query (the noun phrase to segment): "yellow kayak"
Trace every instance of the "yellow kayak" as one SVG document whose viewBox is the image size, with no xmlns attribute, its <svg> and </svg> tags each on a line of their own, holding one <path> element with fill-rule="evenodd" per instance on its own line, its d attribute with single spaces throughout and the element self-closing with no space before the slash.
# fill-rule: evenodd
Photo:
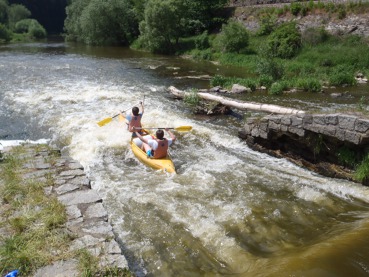
<svg viewBox="0 0 369 277">
<path fill-rule="evenodd" d="M 157 170 L 162 170 L 165 172 L 172 173 L 176 173 L 175 167 L 173 162 L 169 154 L 164 158 L 156 159 L 151 158 L 147 157 L 147 154 L 139 147 L 134 143 L 133 139 L 132 138 L 130 144 L 132 150 L 134 154 L 141 162 L 150 167 Z"/>
</svg>

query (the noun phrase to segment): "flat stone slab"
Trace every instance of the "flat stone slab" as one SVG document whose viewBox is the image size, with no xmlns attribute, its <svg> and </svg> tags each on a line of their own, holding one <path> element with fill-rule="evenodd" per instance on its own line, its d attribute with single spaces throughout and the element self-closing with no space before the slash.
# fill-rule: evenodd
<svg viewBox="0 0 369 277">
<path fill-rule="evenodd" d="M 51 276 L 56 277 L 76 277 L 80 276 L 78 270 L 77 271 L 78 263 L 76 260 L 69 260 L 65 261 L 60 261 L 48 266 L 38 269 L 34 277 L 47 277 Z"/>
<path fill-rule="evenodd" d="M 67 206 L 73 205 L 84 204 L 99 202 L 102 202 L 102 199 L 95 190 L 84 190 L 82 191 L 77 191 L 65 194 L 58 196 L 58 200 Z"/>
</svg>

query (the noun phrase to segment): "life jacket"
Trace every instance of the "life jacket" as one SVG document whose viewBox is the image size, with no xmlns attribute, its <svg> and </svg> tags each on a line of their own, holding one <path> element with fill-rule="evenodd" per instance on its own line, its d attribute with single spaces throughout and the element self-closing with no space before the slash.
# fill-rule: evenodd
<svg viewBox="0 0 369 277">
<path fill-rule="evenodd" d="M 138 128 L 142 128 L 141 121 L 142 115 L 134 116 L 133 114 L 132 117 L 128 125 L 128 129 L 130 132 L 134 132 L 141 131 L 140 129 L 138 130 L 134 130 L 133 127 Z"/>
<path fill-rule="evenodd" d="M 164 138 L 163 140 L 155 139 L 157 141 L 158 145 L 158 147 L 154 152 L 153 158 L 156 159 L 163 158 L 167 156 L 168 144 L 168 140 Z"/>
</svg>

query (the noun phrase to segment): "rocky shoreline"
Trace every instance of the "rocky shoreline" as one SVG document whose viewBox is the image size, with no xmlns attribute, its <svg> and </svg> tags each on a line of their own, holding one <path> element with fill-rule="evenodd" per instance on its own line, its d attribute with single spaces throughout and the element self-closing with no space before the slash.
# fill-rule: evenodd
<svg viewBox="0 0 369 277">
<path fill-rule="evenodd" d="M 52 175 L 53 184 L 43 189 L 46 195 L 54 195 L 66 207 L 67 217 L 67 222 L 64 227 L 64 231 L 68 233 L 73 239 L 69 247 L 70 252 L 82 249 L 86 250 L 92 255 L 98 259 L 100 268 L 103 269 L 107 267 L 128 270 L 128 264 L 123 254 L 120 246 L 116 240 L 113 229 L 108 220 L 108 214 L 104 207 L 102 199 L 97 192 L 91 188 L 90 181 L 85 174 L 83 166 L 78 162 L 66 156 L 62 156 L 59 149 L 51 148 L 47 145 L 36 145 L 26 143 L 22 145 L 24 154 L 21 157 L 29 161 L 22 166 L 22 178 L 44 181 Z M 78 262 L 74 259 L 60 261 L 37 270 L 34 277 L 50 276 L 67 277 L 80 276 L 81 272 L 78 272 Z M 1 153 L 5 156 L 12 153 L 12 147 L 5 147 Z M 0 229 L 0 236 L 6 236 L 6 231 Z"/>
</svg>

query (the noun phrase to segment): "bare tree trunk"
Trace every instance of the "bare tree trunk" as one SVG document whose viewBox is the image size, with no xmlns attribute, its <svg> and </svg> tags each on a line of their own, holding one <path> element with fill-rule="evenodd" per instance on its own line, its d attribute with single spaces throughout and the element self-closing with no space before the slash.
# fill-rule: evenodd
<svg viewBox="0 0 369 277">
<path fill-rule="evenodd" d="M 245 102 L 241 102 L 237 100 L 232 99 L 207 93 L 200 93 L 202 92 L 196 94 L 201 98 L 206 100 L 215 101 L 225 106 L 232 107 L 241 110 L 249 110 L 266 112 L 280 114 L 304 114 L 306 111 L 288 108 L 276 105 L 267 104 L 259 103 Z M 167 89 L 174 95 L 180 98 L 184 98 L 188 92 L 182 91 L 172 86 Z"/>
</svg>

